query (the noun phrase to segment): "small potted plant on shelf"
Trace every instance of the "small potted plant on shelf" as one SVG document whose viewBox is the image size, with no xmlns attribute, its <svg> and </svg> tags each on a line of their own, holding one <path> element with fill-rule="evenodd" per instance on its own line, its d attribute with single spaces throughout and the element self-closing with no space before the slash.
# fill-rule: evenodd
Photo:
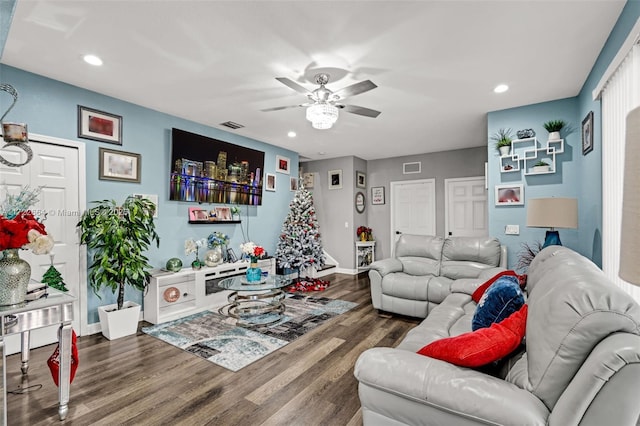
<svg viewBox="0 0 640 426">
<path fill-rule="evenodd" d="M 566 123 L 562 120 L 551 120 L 544 123 L 543 126 L 549 133 L 549 137 L 548 140 L 557 140 L 561 139 L 560 134 L 560 130 L 564 127 Z"/>
<path fill-rule="evenodd" d="M 540 160 L 534 164 L 532 171 L 535 173 L 544 173 L 549 172 L 550 168 L 549 164 L 542 160 Z"/>
<path fill-rule="evenodd" d="M 96 206 L 85 211 L 77 225 L 81 230 L 80 243 L 87 245 L 90 262 L 88 281 L 96 295 L 101 298 L 100 290 L 106 288 L 117 294 L 117 303 L 99 307 L 98 311 L 103 335 L 110 340 L 136 333 L 141 305 L 131 301 L 124 302 L 125 289 L 127 285 L 141 291 L 145 289 L 150 279 L 148 258 L 143 254 L 154 240 L 159 247 L 159 237 L 155 230 L 153 218 L 155 205 L 147 199 L 129 196 L 120 207 L 112 200 L 95 201 Z"/>
<path fill-rule="evenodd" d="M 512 130 L 509 128 L 505 129 L 501 127 L 495 134 L 491 136 L 491 140 L 496 141 L 495 145 L 499 152 L 501 156 L 506 156 L 510 154 L 511 147 L 513 135 L 512 134 Z"/>
</svg>

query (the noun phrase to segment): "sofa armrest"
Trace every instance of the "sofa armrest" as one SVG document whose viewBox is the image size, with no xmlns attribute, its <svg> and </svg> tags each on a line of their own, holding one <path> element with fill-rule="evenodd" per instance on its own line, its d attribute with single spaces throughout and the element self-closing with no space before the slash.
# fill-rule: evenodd
<svg viewBox="0 0 640 426">
<path fill-rule="evenodd" d="M 401 261 L 396 258 L 386 258 L 388 259 L 379 260 L 374 262 L 369 265 L 369 269 L 377 271 L 382 277 L 390 273 L 399 272 L 403 271 L 403 265 Z"/>
<path fill-rule="evenodd" d="M 407 351 L 391 348 L 372 348 L 361 354 L 356 363 L 354 373 L 360 383 L 380 390 L 469 418 L 497 424 L 510 424 L 545 425 L 550 412 L 541 401 L 531 393 L 503 380 L 472 369 L 462 367 Z"/>
</svg>

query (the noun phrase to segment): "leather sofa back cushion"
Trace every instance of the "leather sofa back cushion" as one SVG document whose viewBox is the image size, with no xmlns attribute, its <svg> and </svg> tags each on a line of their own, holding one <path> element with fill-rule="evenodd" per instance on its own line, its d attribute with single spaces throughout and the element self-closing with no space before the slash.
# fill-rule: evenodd
<svg viewBox="0 0 640 426">
<path fill-rule="evenodd" d="M 563 247 L 549 246 L 537 254 L 545 261 L 532 262 L 529 268 L 529 283 L 535 280 L 527 302 L 529 306 L 529 317 L 527 325 L 527 358 L 528 388 L 551 409 L 590 353 L 601 340 L 613 333 L 620 332 L 640 334 L 640 306 L 625 292 L 608 281 L 600 269 L 589 260 Z"/>
<path fill-rule="evenodd" d="M 420 257 L 434 260 L 438 262 L 441 260 L 442 248 L 445 240 L 441 237 L 435 236 L 427 236 L 402 234 L 396 243 L 395 250 L 395 257 L 399 258 L 404 257 Z"/>
<path fill-rule="evenodd" d="M 495 238 L 488 237 L 484 238 L 472 237 L 450 237 L 445 240 L 442 251 L 442 262 L 440 275 L 446 276 L 453 279 L 466 278 L 475 278 L 485 269 L 499 266 L 500 262 L 501 250 L 500 242 Z"/>
<path fill-rule="evenodd" d="M 479 367 L 501 359 L 517 349 L 524 337 L 527 317 L 527 305 L 523 305 L 521 309 L 511 315 L 500 323 L 494 323 L 489 327 L 462 334 L 458 336 L 441 339 L 424 346 L 416 353 L 464 367 Z"/>
<path fill-rule="evenodd" d="M 439 275 L 440 269 L 440 262 L 430 258 L 407 256 L 398 257 L 398 259 L 403 264 L 403 272 L 410 275 L 418 276 Z"/>
</svg>

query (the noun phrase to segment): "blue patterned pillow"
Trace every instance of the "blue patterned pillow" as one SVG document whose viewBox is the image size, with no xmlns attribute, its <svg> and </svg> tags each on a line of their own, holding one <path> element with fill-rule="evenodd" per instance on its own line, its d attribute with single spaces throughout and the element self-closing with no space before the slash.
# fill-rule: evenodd
<svg viewBox="0 0 640 426">
<path fill-rule="evenodd" d="M 520 309 L 524 303 L 524 296 L 521 290 L 516 277 L 508 276 L 501 277 L 489 287 L 478 303 L 472 322 L 472 330 L 474 331 L 485 327 L 489 327 L 493 322 L 498 323 Z"/>
</svg>

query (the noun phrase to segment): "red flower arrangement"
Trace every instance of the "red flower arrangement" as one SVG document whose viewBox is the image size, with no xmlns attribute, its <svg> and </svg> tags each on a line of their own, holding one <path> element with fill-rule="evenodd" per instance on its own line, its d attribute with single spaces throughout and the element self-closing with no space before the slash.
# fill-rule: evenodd
<svg viewBox="0 0 640 426">
<path fill-rule="evenodd" d="M 356 235 L 360 237 L 362 233 L 369 234 L 372 232 L 372 229 L 364 226 L 359 226 L 356 231 Z"/>
<path fill-rule="evenodd" d="M 43 224 L 28 210 L 22 210 L 32 202 L 35 202 L 39 189 L 31 191 L 27 189 L 23 189 L 18 196 L 8 196 L 0 210 L 0 250 L 25 248 L 30 249 L 36 254 L 45 254 L 49 252 L 53 246 L 53 239 L 47 233 Z"/>
</svg>

